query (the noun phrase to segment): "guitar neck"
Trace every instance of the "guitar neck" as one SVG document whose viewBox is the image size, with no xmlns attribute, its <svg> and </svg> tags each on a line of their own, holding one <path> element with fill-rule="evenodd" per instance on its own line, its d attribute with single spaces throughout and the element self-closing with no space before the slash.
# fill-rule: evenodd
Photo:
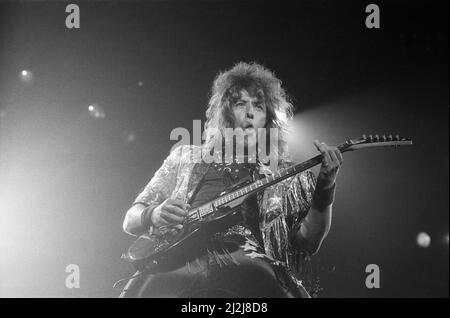
<svg viewBox="0 0 450 318">
<path fill-rule="evenodd" d="M 190 220 L 201 218 L 215 211 L 217 208 L 225 205 L 244 196 L 252 194 L 262 190 L 281 181 L 300 173 L 317 165 L 322 162 L 322 155 L 317 155 L 311 159 L 276 172 L 250 184 L 237 189 L 230 192 L 193 211 L 188 215 Z M 336 147 L 343 153 L 349 151 L 378 147 L 395 147 L 412 145 L 412 141 L 409 139 L 403 138 L 398 135 L 394 136 L 390 135 L 386 136 L 371 135 L 367 136 L 363 135 L 363 137 L 355 141 L 351 139 Z"/>
<path fill-rule="evenodd" d="M 288 168 L 281 170 L 270 175 L 266 177 L 241 188 L 235 190 L 227 194 L 222 196 L 214 201 L 213 204 L 216 207 L 222 206 L 243 196 L 255 193 L 264 189 L 283 180 L 293 176 L 317 165 L 322 162 L 322 156 L 318 155 L 306 161 Z"/>
</svg>

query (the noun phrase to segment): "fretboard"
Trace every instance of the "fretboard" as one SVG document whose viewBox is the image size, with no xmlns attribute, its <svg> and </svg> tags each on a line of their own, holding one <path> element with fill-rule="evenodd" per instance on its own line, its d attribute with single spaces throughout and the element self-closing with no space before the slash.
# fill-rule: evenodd
<svg viewBox="0 0 450 318">
<path fill-rule="evenodd" d="M 306 161 L 278 171 L 261 179 L 223 195 L 205 205 L 194 210 L 188 216 L 188 220 L 191 221 L 202 218 L 214 212 L 216 209 L 226 205 L 231 202 L 244 196 L 253 194 L 279 182 L 300 173 L 317 165 L 322 162 L 322 155 L 318 155 Z M 346 144 L 342 144 L 337 147 L 343 152 L 346 151 L 347 146 Z"/>
<path fill-rule="evenodd" d="M 280 170 L 274 173 L 243 187 L 226 194 L 213 201 L 213 205 L 216 207 L 222 206 L 243 196 L 255 193 L 264 189 L 283 180 L 309 169 L 318 164 L 322 162 L 322 155 L 317 156 L 299 164 Z"/>
<path fill-rule="evenodd" d="M 311 159 L 273 173 L 248 185 L 243 186 L 219 197 L 192 211 L 188 215 L 187 220 L 188 222 L 200 219 L 212 213 L 222 206 L 226 206 L 227 204 L 244 196 L 253 194 L 279 182 L 300 173 L 317 165 L 322 162 L 322 155 L 317 155 Z M 364 134 L 363 137 L 356 141 L 349 139 L 344 143 L 336 147 L 342 152 L 351 151 L 359 149 L 378 147 L 386 147 L 395 146 L 412 145 L 412 141 L 409 139 L 403 138 L 398 135 L 394 137 L 392 135 L 379 137 L 378 135 L 366 137 Z"/>
</svg>

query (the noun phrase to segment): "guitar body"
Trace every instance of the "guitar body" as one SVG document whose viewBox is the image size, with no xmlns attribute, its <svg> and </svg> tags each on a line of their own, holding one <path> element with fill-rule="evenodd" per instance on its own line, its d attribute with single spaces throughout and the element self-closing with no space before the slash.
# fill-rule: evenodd
<svg viewBox="0 0 450 318">
<path fill-rule="evenodd" d="M 170 230 L 165 233 L 156 235 L 141 235 L 130 247 L 127 253 L 124 257 L 131 262 L 137 270 L 145 270 L 151 273 L 172 271 L 186 264 L 187 262 L 205 254 L 207 245 L 210 237 L 216 233 L 227 230 L 230 227 L 242 221 L 242 215 L 240 211 L 240 203 L 233 206 L 222 207 L 202 220 L 184 226 L 182 230 Z"/>
</svg>

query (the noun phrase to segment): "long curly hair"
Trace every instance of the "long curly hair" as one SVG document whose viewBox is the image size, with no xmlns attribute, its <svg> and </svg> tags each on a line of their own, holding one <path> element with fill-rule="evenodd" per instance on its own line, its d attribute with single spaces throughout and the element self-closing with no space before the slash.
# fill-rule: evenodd
<svg viewBox="0 0 450 318">
<path fill-rule="evenodd" d="M 278 149 L 275 150 L 279 159 L 289 159 L 289 155 L 287 145 L 287 126 L 289 121 L 293 116 L 293 107 L 289 97 L 281 85 L 282 83 L 275 75 L 272 71 L 255 62 L 249 63 L 239 62 L 230 69 L 219 73 L 214 80 L 212 87 L 211 94 L 206 112 L 205 133 L 205 146 L 212 146 L 216 138 L 223 136 L 224 128 L 233 128 L 232 107 L 233 96 L 242 89 L 250 90 L 253 86 L 263 93 L 267 111 L 267 120 L 265 128 L 277 128 L 278 130 Z M 270 129 L 267 129 L 268 138 Z"/>
</svg>

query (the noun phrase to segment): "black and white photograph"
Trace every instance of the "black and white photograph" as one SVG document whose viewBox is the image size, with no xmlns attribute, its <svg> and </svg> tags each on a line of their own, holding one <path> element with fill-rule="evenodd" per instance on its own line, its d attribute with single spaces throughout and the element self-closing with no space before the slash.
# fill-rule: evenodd
<svg viewBox="0 0 450 318">
<path fill-rule="evenodd" d="M 364 0 L 185 0 L 98 0 L 88 1 L 0 0 L 0 298 L 175 298 L 172 312 L 229 315 L 275 312 L 271 300 L 285 298 L 449 298 L 449 66 L 448 1 Z"/>
</svg>

